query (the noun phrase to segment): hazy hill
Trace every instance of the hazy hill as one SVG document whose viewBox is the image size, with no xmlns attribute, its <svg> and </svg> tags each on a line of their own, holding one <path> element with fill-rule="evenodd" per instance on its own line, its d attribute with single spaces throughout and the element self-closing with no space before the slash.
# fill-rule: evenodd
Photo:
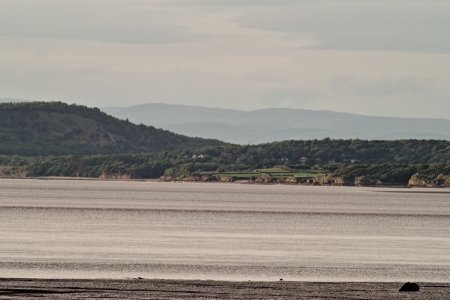
<svg viewBox="0 0 450 300">
<path fill-rule="evenodd" d="M 143 125 L 136 125 L 130 122 L 118 119 L 110 116 L 96 108 L 89 108 L 84 106 L 70 105 L 58 102 L 28 102 L 26 103 L 0 103 L 0 154 L 42 155 L 81 154 L 100 154 L 161 151 L 181 149 L 192 149 L 212 145 L 219 145 L 219 141 L 192 138 L 172 133 L 168 131 Z"/>
<path fill-rule="evenodd" d="M 107 107 L 102 109 L 110 114 L 120 118 L 127 118 L 133 122 L 151 125 L 189 136 L 195 136 L 219 139 L 224 141 L 242 144 L 254 144 L 293 139 L 319 139 L 327 137 L 349 139 L 355 138 L 366 139 L 445 139 L 450 140 L 450 120 L 440 119 L 400 118 L 367 116 L 335 112 L 277 108 L 248 111 L 231 110 L 190 106 L 152 103 L 128 107 Z"/>
</svg>

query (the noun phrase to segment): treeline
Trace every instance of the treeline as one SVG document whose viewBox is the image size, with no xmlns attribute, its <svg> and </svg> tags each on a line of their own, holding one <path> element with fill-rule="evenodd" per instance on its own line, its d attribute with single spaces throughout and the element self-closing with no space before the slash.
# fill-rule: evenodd
<svg viewBox="0 0 450 300">
<path fill-rule="evenodd" d="M 167 153 L 163 154 L 137 154 L 103 155 L 81 156 L 76 155 L 60 156 L 33 157 L 15 156 L 0 156 L 0 175 L 8 177 L 13 177 L 17 174 L 23 174 L 27 177 L 58 176 L 72 177 L 113 178 L 125 177 L 133 179 L 160 178 L 172 165 L 172 161 Z"/>
<path fill-rule="evenodd" d="M 284 148 L 279 156 L 261 146 L 251 146 L 241 147 L 230 145 L 224 147 L 204 148 L 200 150 L 188 150 L 173 152 L 163 152 L 142 154 L 81 155 L 33 157 L 19 156 L 0 156 L 0 175 L 9 177 L 20 176 L 56 176 L 110 178 L 123 178 L 138 179 L 157 178 L 164 176 L 177 180 L 196 174 L 233 171 L 243 171 L 282 166 L 291 170 L 312 168 L 328 175 L 314 182 L 332 183 L 339 182 L 350 185 L 407 185 L 411 179 L 415 180 L 417 186 L 446 186 L 450 184 L 450 164 L 448 160 L 442 162 L 441 156 L 449 153 L 444 151 L 439 142 L 433 141 L 417 141 L 417 145 L 431 143 L 436 150 L 434 155 L 417 155 L 431 146 L 416 147 L 408 150 L 403 149 L 412 146 L 413 141 L 392 141 L 385 144 L 379 142 L 357 141 L 364 145 L 355 148 L 354 156 L 360 159 L 342 157 L 340 151 L 335 152 L 335 156 L 330 155 L 306 157 L 304 148 L 310 149 L 318 144 L 327 145 L 334 145 L 336 141 L 324 140 L 302 142 L 306 147 L 293 148 L 288 153 Z M 372 148 L 374 144 L 380 147 L 388 145 L 392 148 L 401 152 L 392 157 L 390 151 L 370 150 L 364 147 Z M 366 157 L 360 153 L 371 152 L 379 155 Z M 414 159 L 409 164 L 407 155 L 413 155 Z M 288 160 L 283 154 L 290 154 L 292 158 Z M 330 158 L 324 163 L 320 163 L 324 157 Z M 349 141 L 341 141 L 348 144 Z M 340 149 L 345 152 L 345 148 Z"/>
<path fill-rule="evenodd" d="M 71 155 L 75 154 L 82 155 L 105 154 L 170 151 L 185 149 L 197 149 L 204 146 L 210 146 L 221 145 L 220 141 L 188 137 L 150 126 L 134 124 L 126 120 L 120 120 L 110 116 L 96 108 L 90 108 L 74 104 L 70 105 L 59 102 L 27 102 L 23 103 L 0 103 L 0 154 L 13 155 L 41 156 L 50 155 Z"/>
<path fill-rule="evenodd" d="M 416 164 L 423 163 L 445 163 L 450 162 L 450 141 L 440 140 L 386 140 L 376 141 L 355 139 L 351 140 L 333 140 L 328 138 L 320 140 L 294 141 L 287 141 L 251 146 L 237 146 L 225 145 L 195 152 L 199 154 L 204 154 L 222 161 L 230 163 L 234 161 L 237 166 L 241 163 L 245 167 L 249 165 L 261 167 L 273 165 L 292 165 L 303 164 L 312 165 L 316 164 L 353 163 L 369 164 L 378 163 Z"/>
</svg>

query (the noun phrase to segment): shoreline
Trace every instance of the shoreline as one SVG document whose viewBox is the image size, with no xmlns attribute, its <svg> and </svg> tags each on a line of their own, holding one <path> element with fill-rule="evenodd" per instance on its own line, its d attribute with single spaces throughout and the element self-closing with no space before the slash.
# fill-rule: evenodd
<svg viewBox="0 0 450 300">
<path fill-rule="evenodd" d="M 18 177 L 10 176 L 12 177 L 0 176 L 0 180 L 5 179 L 18 180 L 22 179 L 29 180 L 58 180 L 65 181 L 63 180 L 72 181 L 102 181 L 106 182 L 110 181 L 129 182 L 142 182 L 165 183 L 183 183 L 206 184 L 234 184 L 257 185 L 265 186 L 269 185 L 292 186 L 325 187 L 329 186 L 338 187 L 372 188 L 392 188 L 415 189 L 419 188 L 424 189 L 441 189 L 445 190 L 450 189 L 450 187 L 444 186 L 419 186 L 397 185 L 349 185 L 341 184 L 343 185 L 329 184 L 310 184 L 296 183 L 274 182 L 257 182 L 249 180 L 221 181 L 212 181 L 190 180 L 163 180 L 156 178 L 137 179 L 133 178 L 112 178 L 90 177 L 72 177 L 58 176 Z"/>
<path fill-rule="evenodd" d="M 398 292 L 403 283 L 396 282 L 319 282 L 275 281 L 264 282 L 258 281 L 228 281 L 194 280 L 134 279 L 45 279 L 23 278 L 0 278 L 0 297 L 12 297 L 16 299 L 34 297 L 49 297 L 57 299 L 106 298 L 110 297 L 124 299 L 265 299 L 308 299 L 315 298 L 324 299 L 328 298 L 347 299 L 445 299 L 450 293 L 450 283 L 418 283 L 420 287 L 420 292 Z"/>
</svg>

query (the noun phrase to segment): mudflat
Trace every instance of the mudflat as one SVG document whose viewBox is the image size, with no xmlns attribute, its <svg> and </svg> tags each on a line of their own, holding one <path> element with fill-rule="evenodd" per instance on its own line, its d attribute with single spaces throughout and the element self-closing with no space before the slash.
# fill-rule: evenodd
<svg viewBox="0 0 450 300">
<path fill-rule="evenodd" d="M 163 280 L 129 279 L 121 280 L 91 279 L 87 280 L 81 279 L 23 279 L 5 278 L 0 280 L 0 299 L 21 299 L 40 298 L 63 299 L 90 299 L 94 298 L 115 299 L 450 299 L 450 283 L 420 283 L 420 292 L 399 292 L 402 283 L 356 282 L 295 282 L 291 281 L 259 282 L 204 281 L 194 280 Z"/>
</svg>

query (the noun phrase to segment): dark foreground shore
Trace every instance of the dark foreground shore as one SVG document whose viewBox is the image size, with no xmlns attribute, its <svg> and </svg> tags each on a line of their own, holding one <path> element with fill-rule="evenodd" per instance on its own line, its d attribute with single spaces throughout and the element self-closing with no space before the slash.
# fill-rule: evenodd
<svg viewBox="0 0 450 300">
<path fill-rule="evenodd" d="M 44 279 L 6 279 L 0 279 L 0 299 L 31 299 L 38 298 L 43 299 L 47 298 L 54 299 L 129 299 L 450 299 L 450 283 L 419 283 L 421 288 L 419 292 L 397 292 L 402 284 L 398 283 L 344 282 L 340 283 L 306 282 L 242 282 L 163 280 L 132 279 L 128 280 L 66 280 Z"/>
</svg>

